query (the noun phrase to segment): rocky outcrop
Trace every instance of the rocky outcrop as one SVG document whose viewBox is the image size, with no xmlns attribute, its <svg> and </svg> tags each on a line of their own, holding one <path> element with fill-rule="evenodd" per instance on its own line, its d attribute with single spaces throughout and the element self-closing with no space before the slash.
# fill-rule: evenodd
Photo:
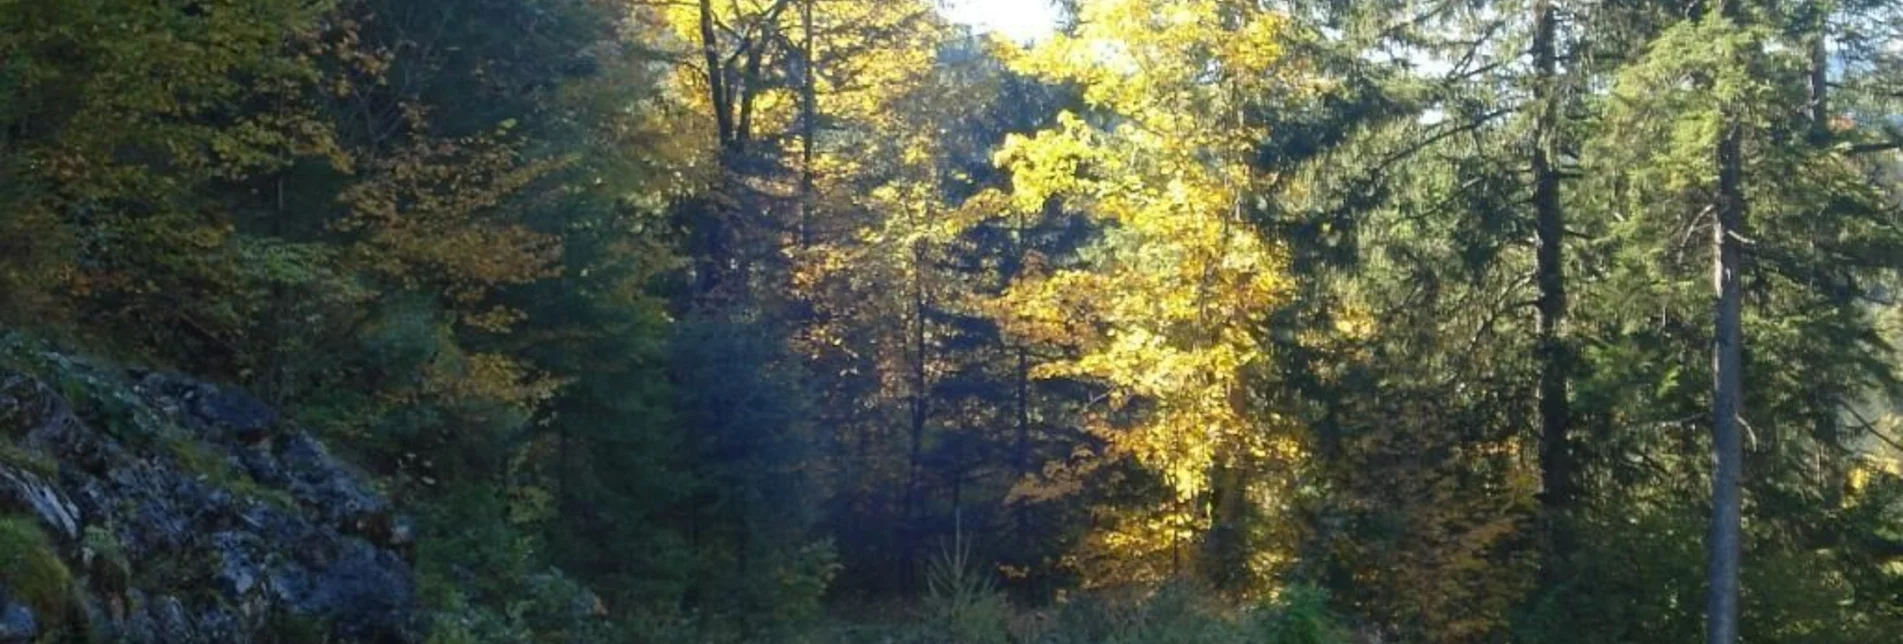
<svg viewBox="0 0 1903 644">
<path fill-rule="evenodd" d="M 414 641 L 413 581 L 404 556 L 410 529 L 365 477 L 331 455 L 323 444 L 287 423 L 274 408 L 238 390 L 174 375 L 120 371 L 52 355 L 57 374 L 36 376 L 0 363 L 0 512 L 34 517 L 71 574 L 69 610 L 59 615 L 9 594 L 6 573 L 0 571 L 0 642 L 30 641 L 54 629 L 86 632 L 97 640 L 165 643 L 280 641 L 288 623 L 325 641 Z"/>
</svg>

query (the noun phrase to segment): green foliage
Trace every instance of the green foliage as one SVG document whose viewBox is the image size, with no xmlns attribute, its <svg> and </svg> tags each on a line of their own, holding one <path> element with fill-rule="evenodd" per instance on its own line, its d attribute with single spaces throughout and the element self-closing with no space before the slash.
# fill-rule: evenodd
<svg viewBox="0 0 1903 644">
<path fill-rule="evenodd" d="M 1351 641 L 1347 631 L 1328 607 L 1328 596 L 1324 590 L 1310 586 L 1295 586 L 1288 589 L 1271 605 L 1266 608 L 1267 615 L 1256 617 L 1256 630 L 1265 637 L 1260 641 L 1270 644 L 1334 644 Z"/>
<path fill-rule="evenodd" d="M 1326 604 L 1324 593 L 1311 587 L 1293 586 L 1278 601 L 1237 607 L 1220 596 L 1187 584 L 1172 584 L 1144 593 L 1084 593 L 1038 609 L 1010 604 L 981 572 L 949 573 L 942 561 L 958 558 L 941 556 L 932 565 L 941 590 L 927 593 L 916 605 L 870 605 L 856 608 L 853 619 L 841 617 L 771 641 L 806 642 L 955 644 L 992 642 L 1018 644 L 1139 644 L 1162 643 L 1199 644 L 1344 644 L 1356 640 Z M 710 641 L 688 636 L 653 641 Z"/>
<path fill-rule="evenodd" d="M 23 600 L 34 609 L 40 619 L 55 629 L 66 619 L 72 595 L 72 576 L 35 518 L 23 515 L 0 515 L 0 585 L 4 585 L 9 594 Z"/>
<path fill-rule="evenodd" d="M 507 642 L 557 643 L 627 641 L 628 633 L 605 619 L 597 596 L 557 571 L 546 571 L 518 579 L 522 584 L 499 609 L 474 605 L 460 590 L 446 589 L 447 595 L 435 597 L 431 613 L 429 644 L 479 644 Z"/>
<path fill-rule="evenodd" d="M 80 539 L 81 558 L 86 564 L 91 583 L 110 589 L 125 588 L 131 578 L 131 565 L 118 538 L 111 530 L 99 525 L 87 525 Z"/>
<path fill-rule="evenodd" d="M 752 637 L 785 630 L 818 617 L 821 598 L 838 565 L 831 546 L 808 537 L 813 517 L 810 480 L 805 467 L 813 443 L 804 433 L 797 367 L 791 365 L 766 329 L 756 324 L 704 319 L 682 328 L 674 340 L 670 358 L 677 394 L 675 405 L 680 422 L 697 430 L 689 446 L 698 475 L 690 506 L 699 527 L 697 595 L 701 597 L 699 608 L 709 614 L 734 615 L 739 636 Z"/>
<path fill-rule="evenodd" d="M 1009 640 L 1009 609 L 1004 594 L 997 589 L 993 578 L 973 561 L 969 543 L 961 539 L 943 546 L 935 557 L 929 561 L 926 573 L 927 593 L 922 603 L 923 619 L 922 634 L 929 638 L 923 642 L 950 642 L 977 644 L 1001 644 Z"/>
</svg>

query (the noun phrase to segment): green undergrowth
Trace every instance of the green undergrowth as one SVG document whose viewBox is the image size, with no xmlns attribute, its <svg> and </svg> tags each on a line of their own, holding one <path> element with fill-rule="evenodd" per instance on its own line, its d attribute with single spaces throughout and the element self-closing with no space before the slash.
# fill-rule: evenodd
<svg viewBox="0 0 1903 644">
<path fill-rule="evenodd" d="M 64 620 L 72 593 L 72 576 L 35 519 L 22 515 L 0 515 L 0 581 L 10 595 L 32 607 L 44 622 L 56 626 Z"/>
<path fill-rule="evenodd" d="M 1350 634 L 1328 610 L 1320 592 L 1304 588 L 1291 589 L 1277 601 L 1238 606 L 1189 587 L 1171 585 L 1137 599 L 1108 597 L 1088 594 L 1043 608 L 1018 608 L 994 592 L 966 596 L 930 595 L 912 605 L 884 605 L 876 611 L 855 609 L 856 618 L 834 617 L 789 641 L 805 643 L 880 644 L 1331 644 L 1351 642 Z"/>
<path fill-rule="evenodd" d="M 1306 586 L 1292 586 L 1267 601 L 1238 602 L 1191 583 L 1174 583 L 1143 591 L 1077 593 L 1045 607 L 1026 607 L 1013 602 L 965 548 L 945 547 L 927 564 L 925 594 L 916 600 L 838 604 L 824 617 L 794 631 L 741 635 L 722 630 L 721 624 L 732 620 L 655 619 L 631 626 L 637 642 L 783 642 L 801 644 L 1341 644 L 1354 640 L 1342 620 L 1329 609 L 1325 592 Z"/>
</svg>

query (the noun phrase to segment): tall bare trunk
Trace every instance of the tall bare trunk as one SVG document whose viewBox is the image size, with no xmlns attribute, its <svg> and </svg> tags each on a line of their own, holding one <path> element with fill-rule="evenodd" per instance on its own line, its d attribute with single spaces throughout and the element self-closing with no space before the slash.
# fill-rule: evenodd
<svg viewBox="0 0 1903 644">
<path fill-rule="evenodd" d="M 910 424 L 907 495 L 906 503 L 908 515 L 915 505 L 919 478 L 923 431 L 927 416 L 926 377 L 925 359 L 926 360 L 924 311 L 925 303 L 922 267 L 915 266 L 913 280 L 911 347 L 913 351 L 911 370 L 912 390 L 910 404 Z M 923 252 L 915 249 L 915 258 L 922 259 Z"/>
<path fill-rule="evenodd" d="M 926 248 L 923 239 L 913 244 L 913 273 L 912 322 L 910 343 L 913 350 L 911 369 L 911 410 L 908 465 L 908 478 L 905 491 L 903 515 L 906 524 L 902 550 L 906 574 L 909 578 L 915 571 L 916 539 L 922 503 L 921 494 L 922 444 L 929 411 L 926 330 L 925 316 L 928 304 L 925 279 L 926 265 Z"/>
<path fill-rule="evenodd" d="M 1546 531 L 1546 560 L 1541 571 L 1548 581 L 1556 580 L 1564 563 L 1571 555 L 1572 544 L 1566 518 L 1573 498 L 1573 464 L 1570 446 L 1569 355 L 1561 334 L 1568 307 L 1563 261 L 1564 215 L 1560 199 L 1560 178 L 1556 163 L 1559 133 L 1559 83 L 1556 47 L 1556 20 L 1550 0 L 1534 0 L 1530 9 L 1533 28 L 1532 56 L 1535 68 L 1534 90 L 1535 128 L 1531 163 L 1537 235 L 1536 280 L 1538 291 L 1539 412 L 1541 423 L 1542 506 Z"/>
<path fill-rule="evenodd" d="M 760 72 L 766 46 L 764 36 L 758 41 L 747 41 L 742 45 L 745 56 L 745 61 L 738 84 L 737 108 L 739 115 L 731 146 L 732 151 L 737 155 L 743 152 L 751 139 L 754 107 L 760 91 Z M 736 90 L 729 88 L 730 93 Z"/>
<path fill-rule="evenodd" d="M 1742 366 L 1741 291 L 1738 273 L 1741 261 L 1740 237 L 1746 213 L 1742 182 L 1741 129 L 1735 118 L 1726 113 L 1715 156 L 1718 181 L 1712 239 L 1715 300 L 1713 420 L 1713 443 L 1715 454 L 1712 519 L 1707 543 L 1708 557 L 1707 644 L 1731 644 L 1737 641 L 1742 537 L 1741 530 L 1743 449 L 1739 414 L 1742 407 Z M 1721 5 L 1721 14 L 1728 20 L 1735 19 L 1737 0 L 1728 0 Z"/>
<path fill-rule="evenodd" d="M 802 45 L 801 50 L 802 75 L 801 94 L 801 160 L 799 184 L 799 200 L 798 243 L 802 248 L 811 242 L 810 222 L 815 189 L 814 160 L 814 150 L 818 116 L 816 96 L 817 75 L 814 50 L 815 44 L 813 20 L 813 0 L 804 0 L 801 6 Z"/>
<path fill-rule="evenodd" d="M 1016 356 L 1015 375 L 1015 431 L 1012 462 L 1015 481 L 1022 482 L 1030 472 L 1029 445 L 1029 404 L 1028 351 L 1024 346 L 1018 346 L 1015 350 Z M 1028 553 L 1031 545 L 1028 508 L 1026 503 L 1018 502 L 1013 509 L 1016 536 L 1021 553 Z"/>
</svg>

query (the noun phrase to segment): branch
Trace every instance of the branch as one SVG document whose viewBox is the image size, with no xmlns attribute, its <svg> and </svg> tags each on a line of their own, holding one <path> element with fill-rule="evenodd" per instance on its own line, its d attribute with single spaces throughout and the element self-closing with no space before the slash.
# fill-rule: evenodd
<svg viewBox="0 0 1903 644">
<path fill-rule="evenodd" d="M 1848 146 L 1845 151 L 1849 154 L 1866 154 L 1903 148 L 1903 131 L 1893 126 L 1886 126 L 1882 129 L 1889 141 L 1871 143 L 1855 144 Z"/>
<path fill-rule="evenodd" d="M 1502 108 L 1481 115 L 1458 126 L 1453 126 L 1425 138 L 1408 147 L 1387 156 L 1376 167 L 1376 172 L 1384 174 L 1387 168 L 1396 163 L 1409 157 L 1423 149 L 1448 138 L 1478 129 L 1494 119 L 1512 112 L 1513 108 Z"/>
<path fill-rule="evenodd" d="M 1865 154 L 1899 149 L 1903 149 L 1903 140 L 1897 140 L 1883 143 L 1872 143 L 1851 145 L 1845 150 L 1849 154 Z"/>
<path fill-rule="evenodd" d="M 1900 453 L 1903 453 L 1903 444 L 1879 431 L 1876 424 L 1864 416 L 1856 409 L 1849 405 L 1843 405 L 1842 408 L 1856 418 L 1860 425 L 1859 429 L 1875 437 Z"/>
</svg>

